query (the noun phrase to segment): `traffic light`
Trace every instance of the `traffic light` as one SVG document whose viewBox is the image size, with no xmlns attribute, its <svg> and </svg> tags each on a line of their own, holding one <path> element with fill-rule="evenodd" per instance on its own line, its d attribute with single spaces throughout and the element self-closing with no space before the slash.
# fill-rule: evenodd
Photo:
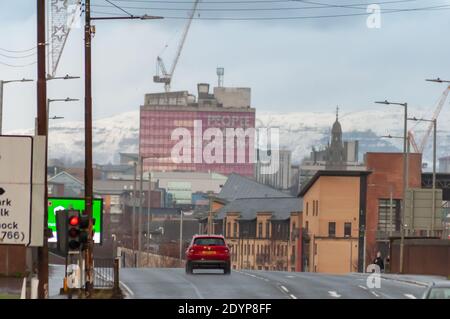
<svg viewBox="0 0 450 319">
<path fill-rule="evenodd" d="M 89 235 L 89 217 L 85 214 L 80 214 L 80 232 L 79 237 L 81 245 L 81 249 L 84 250 L 88 247 L 87 246 Z"/>
<path fill-rule="evenodd" d="M 80 211 L 70 210 L 68 211 L 67 220 L 67 232 L 68 246 L 69 250 L 77 250 L 79 249 L 81 244 L 80 241 Z"/>
</svg>

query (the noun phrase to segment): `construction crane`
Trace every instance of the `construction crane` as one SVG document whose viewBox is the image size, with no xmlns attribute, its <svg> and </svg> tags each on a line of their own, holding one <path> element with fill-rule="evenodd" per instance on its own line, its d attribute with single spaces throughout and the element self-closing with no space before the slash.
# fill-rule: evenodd
<svg viewBox="0 0 450 319">
<path fill-rule="evenodd" d="M 170 91 L 170 87 L 174 72 L 178 62 L 185 42 L 188 34 L 189 30 L 200 0 L 195 0 L 194 4 L 187 23 L 184 30 L 182 37 L 175 55 L 175 58 L 168 73 L 163 60 L 159 55 L 157 59 L 156 75 L 152 78 L 155 83 L 164 83 L 165 91 L 168 92 Z"/>
<path fill-rule="evenodd" d="M 408 133 L 410 140 L 415 152 L 418 153 L 423 153 L 429 137 L 433 129 L 433 123 L 431 122 L 427 129 L 427 130 L 420 143 L 421 144 L 417 144 L 416 140 L 415 140 L 413 131 L 411 129 Z M 433 120 L 437 119 L 446 101 L 450 91 L 450 85 L 447 85 L 449 86 L 445 89 L 440 98 L 434 113 L 432 119 Z M 445 82 L 449 82 L 448 81 L 444 81 L 439 78 L 438 79 L 432 80 L 426 80 L 428 81 L 441 83 Z"/>
</svg>

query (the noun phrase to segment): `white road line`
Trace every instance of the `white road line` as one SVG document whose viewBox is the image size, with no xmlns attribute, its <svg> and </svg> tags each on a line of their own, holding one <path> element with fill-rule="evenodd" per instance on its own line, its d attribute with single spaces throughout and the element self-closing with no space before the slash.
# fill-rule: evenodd
<svg viewBox="0 0 450 319">
<path fill-rule="evenodd" d="M 406 296 L 408 298 L 413 299 L 417 299 L 414 295 L 410 294 L 404 294 L 404 296 Z"/>
<path fill-rule="evenodd" d="M 289 291 L 285 286 L 281 286 L 279 287 L 287 293 L 289 293 Z"/>
<path fill-rule="evenodd" d="M 289 275 L 287 276 L 285 277 L 287 278 L 295 278 L 295 276 Z"/>
<path fill-rule="evenodd" d="M 269 280 L 267 279 L 263 279 L 267 282 L 269 282 Z"/>
<path fill-rule="evenodd" d="M 376 293 L 377 292 L 372 291 L 371 292 L 375 297 L 379 297 L 381 296 Z"/>
<path fill-rule="evenodd" d="M 128 292 L 131 296 L 134 296 L 134 292 L 124 283 L 121 281 L 120 282 L 120 283 Z"/>
<path fill-rule="evenodd" d="M 357 287 L 363 288 L 361 289 L 367 290 L 368 288 L 364 286 L 360 285 Z"/>
<path fill-rule="evenodd" d="M 293 299 L 297 299 L 297 297 L 295 295 L 291 294 L 290 293 L 290 297 Z"/>
<path fill-rule="evenodd" d="M 339 298 L 342 296 L 335 291 L 328 291 L 328 292 L 330 295 L 331 296 L 335 298 Z"/>
</svg>

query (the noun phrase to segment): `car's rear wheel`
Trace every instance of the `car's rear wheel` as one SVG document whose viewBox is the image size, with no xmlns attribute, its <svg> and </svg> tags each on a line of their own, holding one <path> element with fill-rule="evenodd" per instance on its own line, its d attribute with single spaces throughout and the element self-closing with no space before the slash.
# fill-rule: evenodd
<svg viewBox="0 0 450 319">
<path fill-rule="evenodd" d="M 191 262 L 187 261 L 189 262 L 186 262 L 186 264 L 185 268 L 186 274 L 193 274 L 193 268 Z"/>
<path fill-rule="evenodd" d="M 229 275 L 231 274 L 231 265 L 228 263 L 227 263 L 224 268 L 224 274 Z"/>
</svg>

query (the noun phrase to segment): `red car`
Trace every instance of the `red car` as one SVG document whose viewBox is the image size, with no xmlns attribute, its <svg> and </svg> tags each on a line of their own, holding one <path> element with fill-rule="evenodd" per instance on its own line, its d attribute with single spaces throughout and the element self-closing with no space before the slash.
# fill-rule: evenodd
<svg viewBox="0 0 450 319">
<path fill-rule="evenodd" d="M 192 240 L 190 245 L 186 251 L 186 274 L 192 274 L 194 269 L 223 269 L 225 274 L 231 274 L 230 255 L 230 248 L 226 245 L 224 237 L 220 235 L 195 235 Z"/>
</svg>

